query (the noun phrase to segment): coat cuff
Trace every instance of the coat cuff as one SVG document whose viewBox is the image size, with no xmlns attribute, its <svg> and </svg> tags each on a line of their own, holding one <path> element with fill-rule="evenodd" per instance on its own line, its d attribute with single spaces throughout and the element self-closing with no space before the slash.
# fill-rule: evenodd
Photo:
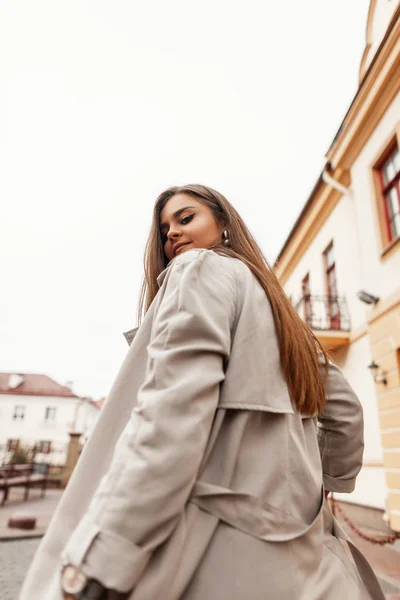
<svg viewBox="0 0 400 600">
<path fill-rule="evenodd" d="M 74 531 L 67 544 L 62 555 L 63 564 L 72 564 L 80 568 L 89 577 L 97 580 L 107 589 L 123 592 L 129 592 L 135 587 L 150 559 L 151 552 L 144 550 L 127 539 L 108 531 L 104 531 L 95 523 L 85 516 Z"/>
<path fill-rule="evenodd" d="M 355 477 L 347 479 L 343 479 L 332 477 L 328 475 L 324 474 L 323 477 L 324 489 L 332 492 L 343 493 L 351 493 L 355 488 L 356 479 Z"/>
</svg>

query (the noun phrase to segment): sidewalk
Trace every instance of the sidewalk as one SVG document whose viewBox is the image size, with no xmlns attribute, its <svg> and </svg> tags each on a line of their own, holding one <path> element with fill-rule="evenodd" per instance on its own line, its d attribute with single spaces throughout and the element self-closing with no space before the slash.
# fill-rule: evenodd
<svg viewBox="0 0 400 600">
<path fill-rule="evenodd" d="M 400 539 L 396 540 L 394 544 L 387 544 L 383 546 L 366 541 L 358 535 L 344 522 L 341 514 L 337 512 L 336 516 L 342 527 L 368 560 L 379 580 L 383 591 L 387 594 L 388 600 L 400 600 L 400 582 Z M 344 503 L 340 504 L 347 517 L 350 517 L 362 533 L 377 539 L 382 539 L 393 533 L 382 520 L 377 521 L 377 516 L 368 519 L 364 514 L 361 522 L 357 520 L 357 513 L 361 508 Z M 397 594 L 392 597 L 391 594 Z"/>
<path fill-rule="evenodd" d="M 30 490 L 28 502 L 23 500 L 24 490 L 16 488 L 11 488 L 8 499 L 5 506 L 0 506 L 0 541 L 32 538 L 42 536 L 45 532 L 63 492 L 63 490 L 55 489 L 47 489 L 44 499 L 41 496 L 41 490 L 37 489 Z M 26 530 L 11 528 L 7 526 L 9 518 L 17 513 L 30 515 L 37 518 L 36 527 L 34 530 Z"/>
</svg>

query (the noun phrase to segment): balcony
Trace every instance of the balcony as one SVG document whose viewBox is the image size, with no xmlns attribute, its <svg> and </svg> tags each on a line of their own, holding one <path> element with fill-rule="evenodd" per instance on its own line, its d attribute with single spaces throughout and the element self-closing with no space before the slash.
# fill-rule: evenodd
<svg viewBox="0 0 400 600">
<path fill-rule="evenodd" d="M 295 306 L 302 319 L 306 321 L 313 331 L 315 335 L 326 350 L 333 350 L 339 347 L 349 344 L 350 334 L 350 318 L 345 296 L 331 296 L 315 295 L 305 294 Z"/>
</svg>

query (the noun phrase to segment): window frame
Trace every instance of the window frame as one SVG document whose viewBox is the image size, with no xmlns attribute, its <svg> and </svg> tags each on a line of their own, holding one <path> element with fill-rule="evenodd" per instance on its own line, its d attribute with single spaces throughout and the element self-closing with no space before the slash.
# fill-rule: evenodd
<svg viewBox="0 0 400 600">
<path fill-rule="evenodd" d="M 378 239 L 380 259 L 384 260 L 390 256 L 396 249 L 400 249 L 400 235 L 392 239 L 389 226 L 389 220 L 387 212 L 387 203 L 384 195 L 384 191 L 387 186 L 384 186 L 383 182 L 381 169 L 386 161 L 393 152 L 396 146 L 400 150 L 400 122 L 398 122 L 390 134 L 385 140 L 370 166 L 370 171 L 372 179 L 372 183 L 374 202 L 374 213 L 378 234 Z M 399 193 L 400 195 L 400 179 L 399 181 Z"/>
<path fill-rule="evenodd" d="M 13 410 L 12 420 L 15 421 L 23 421 L 25 420 L 26 410 L 26 406 L 24 405 L 14 405 Z M 22 409 L 22 414 L 18 415 L 17 412 L 18 412 L 17 409 Z"/>
<path fill-rule="evenodd" d="M 35 444 L 35 449 L 36 453 L 46 454 L 50 454 L 52 451 L 52 441 L 50 440 L 41 440 Z"/>
<path fill-rule="evenodd" d="M 397 153 L 400 154 L 400 149 L 397 143 L 394 141 L 387 153 L 386 157 L 376 167 L 378 174 L 380 185 L 381 200 L 383 205 L 383 209 L 385 220 L 386 232 L 388 243 L 393 243 L 400 238 L 400 232 L 393 238 L 390 226 L 390 219 L 388 209 L 388 204 L 387 195 L 390 190 L 394 188 L 397 193 L 397 197 L 399 208 L 400 210 L 400 169 L 389 182 L 390 183 L 385 184 L 383 178 L 383 168 L 389 159 L 395 152 L 397 149 Z M 395 214 L 400 214 L 400 211 Z"/>
<path fill-rule="evenodd" d="M 16 438 L 8 438 L 7 441 L 7 452 L 9 452 L 18 451 L 20 448 L 20 439 Z"/>
<path fill-rule="evenodd" d="M 55 406 L 46 406 L 45 408 L 44 421 L 47 423 L 53 423 L 56 421 L 57 407 Z M 52 414 L 53 415 L 52 417 L 48 416 Z"/>
<path fill-rule="evenodd" d="M 334 297 L 339 298 L 338 290 L 337 269 L 334 240 L 331 240 L 322 253 L 323 258 L 324 276 L 326 296 L 326 311 L 329 322 L 330 330 L 341 331 L 341 316 L 340 305 L 338 301 L 334 302 L 329 299 Z M 331 294 L 331 284 L 329 275 L 332 271 L 334 274 L 335 286 L 336 294 Z M 333 256 L 333 260 L 331 263 L 328 259 L 331 252 Z M 332 310 L 335 306 L 336 310 L 334 315 Z"/>
</svg>

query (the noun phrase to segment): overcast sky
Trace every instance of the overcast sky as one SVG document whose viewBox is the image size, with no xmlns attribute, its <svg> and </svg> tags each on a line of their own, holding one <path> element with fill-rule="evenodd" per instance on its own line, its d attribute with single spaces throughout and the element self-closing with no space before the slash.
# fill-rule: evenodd
<svg viewBox="0 0 400 600">
<path fill-rule="evenodd" d="M 1 269 L 0 318 L 0 371 L 47 373 L 61 383 L 72 380 L 75 392 L 97 398 L 107 393 L 128 349 L 121 332 L 136 326 L 137 297 L 142 276 L 143 251 L 155 197 L 168 186 L 187 183 L 203 183 L 219 190 L 231 200 L 252 230 L 270 261 L 274 261 L 323 166 L 325 154 L 357 89 L 358 72 L 364 46 L 369 0 L 281 0 L 205 0 L 196 3 L 186 0 L 68 0 L 0 0 L 0 245 Z"/>
</svg>

